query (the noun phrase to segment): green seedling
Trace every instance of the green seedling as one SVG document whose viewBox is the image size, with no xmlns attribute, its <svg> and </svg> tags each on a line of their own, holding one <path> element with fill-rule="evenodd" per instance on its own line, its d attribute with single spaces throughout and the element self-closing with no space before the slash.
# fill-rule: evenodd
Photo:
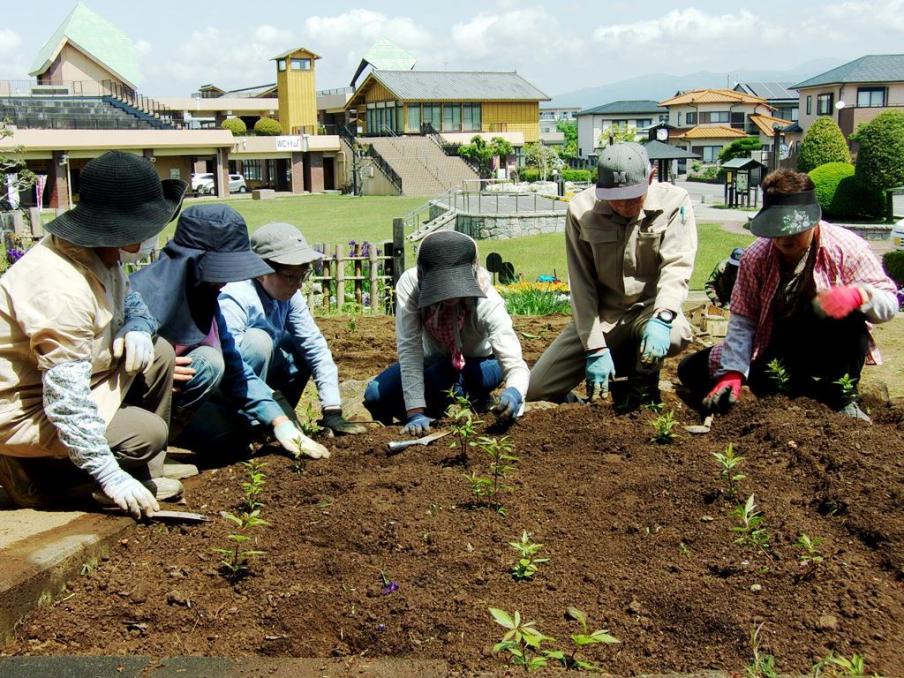
<svg viewBox="0 0 904 678">
<path fill-rule="evenodd" d="M 252 539 L 246 532 L 256 527 L 270 525 L 267 521 L 261 518 L 259 509 L 249 512 L 243 512 L 238 515 L 228 512 L 222 512 L 223 517 L 232 523 L 237 527 L 237 531 L 226 536 L 234 545 L 229 548 L 216 548 L 212 551 L 219 554 L 224 558 L 221 562 L 224 574 L 233 584 L 250 572 L 250 559 L 264 555 L 264 551 L 241 548 Z"/>
<path fill-rule="evenodd" d="M 753 658 L 750 664 L 745 667 L 745 678 L 779 678 L 774 656 L 761 651 L 760 633 L 765 623 L 762 623 L 758 626 L 754 626 L 751 631 L 750 638 L 751 649 Z"/>
<path fill-rule="evenodd" d="M 813 678 L 840 678 L 844 677 L 853 678 L 866 678 L 865 656 L 854 653 L 849 659 L 841 655 L 836 655 L 832 652 L 812 667 Z M 878 674 L 872 674 L 872 678 L 880 678 Z"/>
<path fill-rule="evenodd" d="M 794 544 L 801 552 L 798 558 L 800 565 L 806 568 L 803 577 L 805 579 L 813 577 L 824 562 L 824 557 L 819 550 L 819 546 L 823 543 L 823 539 L 819 537 L 811 537 L 806 534 L 801 534 Z"/>
<path fill-rule="evenodd" d="M 315 405 L 312 401 L 308 401 L 305 408 L 304 415 L 298 419 L 299 427 L 302 433 L 309 437 L 314 437 L 321 433 L 323 429 L 319 422 L 319 414 Z"/>
<path fill-rule="evenodd" d="M 649 441 L 661 444 L 669 444 L 673 442 L 675 437 L 674 429 L 679 423 L 674 417 L 673 411 L 668 412 L 660 415 L 654 420 L 652 424 L 654 431 L 654 435 Z"/>
<path fill-rule="evenodd" d="M 509 662 L 513 665 L 521 667 L 527 672 L 545 667 L 549 660 L 541 646 L 544 642 L 554 642 L 553 638 L 547 636 L 536 628 L 535 622 L 522 621 L 520 612 L 516 610 L 511 616 L 506 611 L 496 608 L 489 608 L 490 613 L 496 623 L 506 629 L 501 641 L 495 644 L 492 650 L 494 654 L 505 652 L 509 654 Z"/>
<path fill-rule="evenodd" d="M 357 316 L 353 315 L 348 319 L 346 324 L 346 328 L 350 333 L 354 334 L 358 333 L 359 325 Z"/>
<path fill-rule="evenodd" d="M 752 493 L 744 505 L 738 505 L 731 514 L 738 520 L 739 524 L 731 529 L 738 534 L 735 543 L 765 550 L 769 548 L 769 534 L 764 525 L 765 520 L 761 512 L 757 510 Z"/>
<path fill-rule="evenodd" d="M 641 407 L 655 414 L 660 415 L 664 412 L 664 403 L 660 402 L 645 402 Z"/>
<path fill-rule="evenodd" d="M 450 421 L 448 427 L 453 435 L 453 439 L 449 446 L 453 449 L 458 449 L 460 459 L 467 459 L 467 450 L 474 445 L 472 439 L 475 433 L 475 425 L 481 423 L 480 420 L 475 419 L 471 404 L 468 398 L 450 389 L 447 394 L 451 401 L 445 412 Z"/>
<path fill-rule="evenodd" d="M 246 468 L 248 475 L 248 481 L 243 481 L 241 485 L 245 496 L 240 506 L 240 510 L 249 513 L 262 508 L 264 504 L 259 499 L 265 485 L 265 475 L 262 471 L 266 464 L 257 459 L 252 459 L 241 464 Z"/>
<path fill-rule="evenodd" d="M 725 491 L 726 496 L 734 500 L 737 495 L 737 483 L 747 476 L 736 472 L 736 468 L 742 464 L 745 458 L 740 455 L 735 455 L 732 443 L 729 443 L 724 452 L 711 453 L 719 466 L 721 478 L 727 482 L 727 487 Z"/>
<path fill-rule="evenodd" d="M 857 387 L 857 381 L 852 378 L 846 373 L 832 383 L 840 387 L 842 398 L 845 403 L 850 402 L 854 402 L 858 400 Z"/>
<path fill-rule="evenodd" d="M 767 377 L 778 392 L 786 395 L 790 389 L 790 376 L 781 362 L 777 359 L 773 359 L 767 364 L 766 369 Z"/>
<path fill-rule="evenodd" d="M 499 500 L 500 495 L 513 489 L 506 481 L 509 474 L 513 469 L 512 462 L 517 462 L 518 458 L 512 454 L 513 446 L 508 435 L 499 439 L 487 437 L 478 438 L 477 444 L 478 448 L 490 457 L 490 461 L 487 475 L 483 476 L 474 471 L 466 475 L 474 494 L 487 499 L 489 504 L 501 515 L 507 515 L 507 511 L 501 504 Z"/>
<path fill-rule="evenodd" d="M 511 572 L 513 578 L 518 581 L 523 581 L 531 579 L 538 570 L 538 565 L 545 562 L 548 562 L 549 558 L 538 558 L 534 556 L 542 549 L 543 544 L 533 542 L 530 537 L 529 532 L 523 531 L 519 541 L 508 542 L 509 544 L 518 554 L 518 559 L 512 567 Z"/>
<path fill-rule="evenodd" d="M 562 651 L 550 652 L 546 653 L 549 658 L 559 660 L 566 669 L 597 672 L 601 670 L 599 666 L 590 661 L 578 658 L 577 654 L 583 647 L 602 644 L 617 644 L 621 642 L 605 629 L 600 629 L 589 631 L 586 614 L 581 610 L 575 607 L 569 607 L 566 612 L 568 617 L 578 622 L 581 627 L 581 633 L 569 635 L 574 647 L 570 655 Z M 553 654 L 560 655 L 553 658 Z"/>
</svg>

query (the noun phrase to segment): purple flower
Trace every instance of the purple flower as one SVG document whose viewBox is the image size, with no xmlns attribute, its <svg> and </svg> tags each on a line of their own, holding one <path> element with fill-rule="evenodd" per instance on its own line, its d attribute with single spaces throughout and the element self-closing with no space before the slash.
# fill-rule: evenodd
<svg viewBox="0 0 904 678">
<path fill-rule="evenodd" d="M 381 623 L 377 625 L 377 631 L 382 633 L 386 630 L 385 624 Z"/>
<path fill-rule="evenodd" d="M 383 571 L 380 572 L 380 578 L 382 586 L 382 595 L 388 595 L 393 593 L 399 589 L 399 584 L 394 581 L 389 579 Z"/>
<path fill-rule="evenodd" d="M 14 264 L 17 261 L 23 256 L 25 252 L 21 249 L 14 247 L 12 247 L 7 250 L 7 260 L 10 265 Z"/>
</svg>

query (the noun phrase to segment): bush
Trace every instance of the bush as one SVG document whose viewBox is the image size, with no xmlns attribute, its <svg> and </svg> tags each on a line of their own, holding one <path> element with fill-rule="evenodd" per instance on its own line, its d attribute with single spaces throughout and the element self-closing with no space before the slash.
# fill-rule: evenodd
<svg viewBox="0 0 904 678">
<path fill-rule="evenodd" d="M 228 130 L 235 136 L 243 136 L 247 134 L 247 127 L 244 121 L 239 118 L 231 117 L 223 121 L 221 128 Z"/>
<path fill-rule="evenodd" d="M 899 186 L 904 184 L 904 111 L 886 111 L 858 129 L 855 138 L 859 145 L 856 173 L 862 183 L 872 189 L 879 191 Z"/>
<path fill-rule="evenodd" d="M 841 131 L 837 124 L 830 117 L 818 117 L 807 131 L 801 143 L 798 165 L 798 172 L 808 172 L 824 164 L 837 162 L 850 163 L 851 157 L 847 144 Z"/>
<path fill-rule="evenodd" d="M 883 266 L 886 272 L 894 281 L 898 287 L 904 287 L 904 251 L 893 250 L 888 252 L 883 255 L 882 260 Z"/>
<path fill-rule="evenodd" d="M 532 182 L 539 181 L 540 177 L 540 173 L 539 168 L 535 167 L 526 167 L 519 168 L 518 173 L 519 180 L 523 182 Z"/>
<path fill-rule="evenodd" d="M 280 124 L 276 119 L 263 117 L 258 119 L 253 128 L 256 135 L 263 136 L 278 136 L 282 134 L 282 129 Z"/>
<path fill-rule="evenodd" d="M 865 187 L 856 177 L 854 166 L 849 163 L 837 162 L 822 165 L 808 173 L 815 185 L 817 198 L 825 216 L 839 218 L 881 216 L 883 209 L 882 194 Z"/>
<path fill-rule="evenodd" d="M 720 162 L 725 162 L 737 157 L 746 158 L 750 157 L 750 153 L 761 149 L 763 145 L 759 138 L 754 136 L 737 139 L 726 146 L 722 149 L 719 155 Z"/>
<path fill-rule="evenodd" d="M 721 167 L 713 165 L 705 168 L 701 174 L 689 174 L 687 180 L 688 181 L 719 184 L 724 182 L 724 172 Z"/>
<path fill-rule="evenodd" d="M 591 179 L 591 174 L 590 170 L 582 169 L 565 169 L 561 172 L 563 180 L 574 182 L 589 182 Z"/>
</svg>

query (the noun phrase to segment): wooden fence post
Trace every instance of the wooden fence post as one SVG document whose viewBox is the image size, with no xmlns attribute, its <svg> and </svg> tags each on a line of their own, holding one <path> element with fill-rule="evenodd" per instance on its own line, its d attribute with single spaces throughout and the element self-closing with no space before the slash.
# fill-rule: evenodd
<svg viewBox="0 0 904 678">
<path fill-rule="evenodd" d="M 321 282 L 321 288 L 323 300 L 323 306 L 328 313 L 331 307 L 330 301 L 331 287 L 333 264 L 330 259 L 328 247 L 324 244 L 323 251 L 324 255 L 323 264 L 323 278 Z"/>
<path fill-rule="evenodd" d="M 19 209 L 12 212 L 12 217 L 13 231 L 15 235 L 20 237 L 25 236 L 30 236 L 30 233 L 26 227 L 25 221 L 22 213 Z"/>
<path fill-rule="evenodd" d="M 29 216 L 31 224 L 31 231 L 32 237 L 36 240 L 42 238 L 45 234 L 41 218 L 41 209 L 37 207 L 29 208 Z"/>
<path fill-rule="evenodd" d="M 393 251 L 392 286 L 394 290 L 401 276 L 405 269 L 405 249 L 404 220 L 396 217 L 393 221 Z"/>
<path fill-rule="evenodd" d="M 335 277 L 336 281 L 336 309 L 341 312 L 345 302 L 345 259 L 341 245 L 335 245 L 335 255 L 336 259 L 335 263 L 337 268 Z"/>
<path fill-rule="evenodd" d="M 354 290 L 355 302 L 359 307 L 363 306 L 363 263 L 360 258 L 360 245 L 356 243 L 353 248 L 352 252 L 354 259 L 353 265 L 354 277 Z"/>
<path fill-rule="evenodd" d="M 372 312 L 376 310 L 379 296 L 378 281 L 378 268 L 377 249 L 374 243 L 369 246 L 369 264 L 370 268 L 369 272 L 370 288 L 370 307 Z"/>
</svg>

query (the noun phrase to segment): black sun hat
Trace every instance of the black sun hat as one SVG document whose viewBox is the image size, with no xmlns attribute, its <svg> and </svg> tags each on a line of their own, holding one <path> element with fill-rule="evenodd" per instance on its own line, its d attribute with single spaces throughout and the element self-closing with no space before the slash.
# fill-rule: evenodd
<svg viewBox="0 0 904 678">
<path fill-rule="evenodd" d="M 419 308 L 424 308 L 449 299 L 483 297 L 487 296 L 480 287 L 476 278 L 477 256 L 477 247 L 475 241 L 467 235 L 454 231 L 441 231 L 425 237 L 418 252 L 417 263 L 419 283 Z"/>
<path fill-rule="evenodd" d="M 768 238 L 776 238 L 795 235 L 815 227 L 820 221 L 822 214 L 814 189 L 794 193 L 781 193 L 767 191 L 763 193 L 763 207 L 750 222 L 750 230 L 753 235 Z"/>
<path fill-rule="evenodd" d="M 69 242 L 86 247 L 120 247 L 141 242 L 159 233 L 178 213 L 188 185 L 180 180 L 160 180 L 152 163 L 144 157 L 118 151 L 110 151 L 87 163 L 80 174 L 79 202 L 75 207 L 48 223 L 45 230 Z"/>
</svg>

